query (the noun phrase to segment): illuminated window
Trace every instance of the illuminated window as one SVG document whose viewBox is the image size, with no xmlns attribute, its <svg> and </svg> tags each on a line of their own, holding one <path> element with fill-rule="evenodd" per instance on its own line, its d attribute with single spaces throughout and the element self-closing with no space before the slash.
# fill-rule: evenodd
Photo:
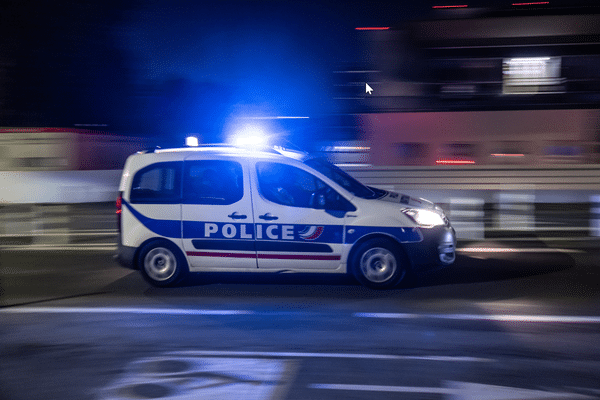
<svg viewBox="0 0 600 400">
<path fill-rule="evenodd" d="M 564 91 L 563 80 L 561 77 L 561 57 L 528 57 L 526 58 L 512 58 L 503 60 L 503 94 L 524 94 L 547 93 L 554 93 Z"/>
</svg>

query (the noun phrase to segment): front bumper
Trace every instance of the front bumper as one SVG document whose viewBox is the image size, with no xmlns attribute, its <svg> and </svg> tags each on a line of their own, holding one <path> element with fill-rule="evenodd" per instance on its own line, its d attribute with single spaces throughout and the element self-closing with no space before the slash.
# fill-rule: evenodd
<svg viewBox="0 0 600 400">
<path fill-rule="evenodd" d="M 438 269 L 450 265 L 455 261 L 456 255 L 456 236 L 454 228 L 449 225 L 447 226 L 438 226 L 431 228 L 421 228 L 421 232 L 423 236 L 423 241 L 415 243 L 405 243 L 404 248 L 411 261 L 414 270 L 419 271 L 428 271 Z"/>
</svg>

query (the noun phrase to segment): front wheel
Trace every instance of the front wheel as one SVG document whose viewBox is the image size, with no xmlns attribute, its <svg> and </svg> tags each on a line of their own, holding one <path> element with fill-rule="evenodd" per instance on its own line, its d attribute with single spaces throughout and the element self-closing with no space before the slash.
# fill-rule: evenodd
<svg viewBox="0 0 600 400">
<path fill-rule="evenodd" d="M 187 264 L 180 251 L 174 244 L 165 240 L 157 240 L 147 244 L 140 250 L 138 258 L 138 266 L 144 278 L 151 284 L 158 287 L 166 287 L 174 284 L 183 278 L 187 272 Z"/>
<path fill-rule="evenodd" d="M 359 245 L 353 253 L 350 261 L 352 271 L 356 279 L 362 284 L 368 287 L 376 289 L 387 289 L 392 288 L 398 285 L 406 275 L 408 264 L 406 258 L 396 243 L 386 239 L 371 239 Z"/>
</svg>

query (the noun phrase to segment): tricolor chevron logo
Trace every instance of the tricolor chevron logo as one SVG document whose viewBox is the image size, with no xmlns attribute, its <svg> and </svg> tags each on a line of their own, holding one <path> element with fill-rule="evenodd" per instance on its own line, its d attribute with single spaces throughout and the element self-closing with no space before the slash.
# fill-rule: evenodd
<svg viewBox="0 0 600 400">
<path fill-rule="evenodd" d="M 323 232 L 324 228 L 323 226 L 307 226 L 307 227 L 298 233 L 298 234 L 302 239 L 307 240 L 315 240 L 320 237 Z"/>
</svg>

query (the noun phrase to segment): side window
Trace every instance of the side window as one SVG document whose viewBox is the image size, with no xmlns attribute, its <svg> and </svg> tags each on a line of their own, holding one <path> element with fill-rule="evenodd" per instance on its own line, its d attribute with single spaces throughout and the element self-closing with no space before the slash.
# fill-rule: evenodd
<svg viewBox="0 0 600 400">
<path fill-rule="evenodd" d="M 354 207 L 320 179 L 301 169 L 289 165 L 267 162 L 259 162 L 256 164 L 259 189 L 260 193 L 265 199 L 274 203 L 295 207 L 325 209 L 329 209 L 347 211 Z"/>
<path fill-rule="evenodd" d="M 185 161 L 184 184 L 184 203 L 189 204 L 201 204 L 224 205 L 232 204 L 242 199 L 243 195 L 243 173 L 242 166 L 238 162 L 223 160 L 202 160 L 198 161 Z"/>
<path fill-rule="evenodd" d="M 166 162 L 151 165 L 142 169 L 136 173 L 132 181 L 132 188 L 130 194 L 130 203 L 179 203 L 181 198 L 181 162 Z"/>
</svg>

